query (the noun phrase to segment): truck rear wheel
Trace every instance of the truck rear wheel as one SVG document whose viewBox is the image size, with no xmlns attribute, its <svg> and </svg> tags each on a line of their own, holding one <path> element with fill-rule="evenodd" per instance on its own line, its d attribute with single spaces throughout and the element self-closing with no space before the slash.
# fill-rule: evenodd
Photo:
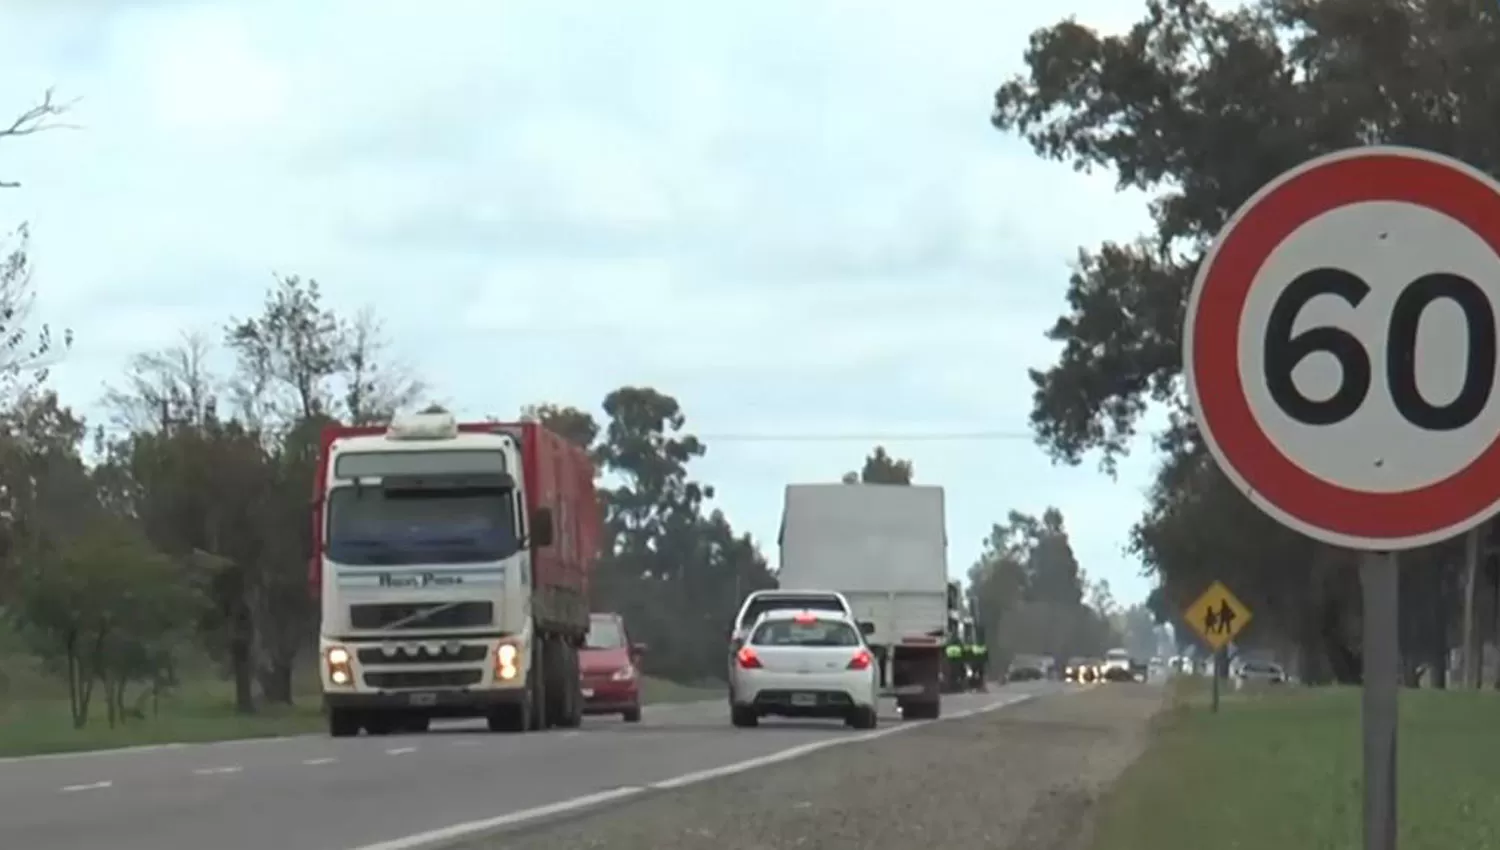
<svg viewBox="0 0 1500 850">
<path fill-rule="evenodd" d="M 930 701 L 898 701 L 898 706 L 901 710 L 902 718 L 906 720 L 935 720 L 941 717 L 941 700 L 932 700 Z"/>
<path fill-rule="evenodd" d="M 556 726 L 563 728 L 576 728 L 581 725 L 583 716 L 583 706 L 578 649 L 570 644 L 564 644 L 560 647 L 559 682 L 559 710 L 556 720 Z"/>
</svg>

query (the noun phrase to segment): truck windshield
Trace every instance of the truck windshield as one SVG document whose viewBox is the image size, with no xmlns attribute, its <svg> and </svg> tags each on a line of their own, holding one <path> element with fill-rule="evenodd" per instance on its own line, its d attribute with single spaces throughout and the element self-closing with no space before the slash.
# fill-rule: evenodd
<svg viewBox="0 0 1500 850">
<path fill-rule="evenodd" d="M 328 498 L 327 556 L 332 561 L 352 565 L 455 564 L 495 562 L 518 552 L 519 543 L 514 524 L 513 491 L 494 488 L 387 490 L 377 487 L 341 486 L 331 491 Z"/>
</svg>

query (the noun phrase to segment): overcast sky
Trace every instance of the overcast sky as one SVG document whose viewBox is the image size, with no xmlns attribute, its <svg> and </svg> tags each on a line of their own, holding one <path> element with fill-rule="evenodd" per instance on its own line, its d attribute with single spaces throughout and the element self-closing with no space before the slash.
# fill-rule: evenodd
<svg viewBox="0 0 1500 850">
<path fill-rule="evenodd" d="M 711 450 L 697 468 L 735 524 L 759 536 L 771 557 L 785 483 L 832 480 L 859 464 L 870 443 L 729 441 L 714 435 L 1014 432 L 1015 440 L 890 443 L 893 454 L 914 460 L 917 480 L 948 488 L 951 571 L 965 572 L 990 524 L 1012 509 L 1062 508 L 1084 569 L 1109 580 L 1122 602 L 1142 599 L 1149 586 L 1123 548 L 1154 463 L 1142 449 L 1112 483 L 1094 468 L 1056 469 L 1025 435 L 1031 395 L 1025 368 L 1050 364 L 1055 350 L 1041 335 L 1062 308 L 1069 262 L 1078 247 L 1133 235 L 1145 225 L 1143 199 L 1115 193 L 1108 176 L 1081 177 L 988 126 L 993 89 L 1019 66 L 1028 33 L 1072 11 L 1082 22 L 1121 28 L 1143 7 L 1117 0 L 1049 4 L 872 2 L 632 3 L 129 2 L 13 0 L 0 9 L 0 108 L 17 112 L 49 84 L 81 100 L 74 116 L 84 128 L 4 144 L 3 174 L 26 185 L 0 196 L 0 223 L 33 222 L 42 318 L 74 328 L 78 343 L 53 380 L 68 401 L 88 410 L 131 353 L 172 344 L 183 329 L 209 329 L 255 310 L 274 270 L 319 278 L 337 307 L 376 306 L 402 357 L 435 385 L 439 398 L 463 414 L 508 413 L 542 399 L 594 408 L 611 387 L 648 384 L 675 395 Z"/>
</svg>

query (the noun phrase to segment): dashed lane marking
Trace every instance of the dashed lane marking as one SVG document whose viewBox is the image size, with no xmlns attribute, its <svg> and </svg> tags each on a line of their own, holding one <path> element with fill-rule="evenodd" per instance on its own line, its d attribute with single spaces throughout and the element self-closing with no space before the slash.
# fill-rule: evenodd
<svg viewBox="0 0 1500 850">
<path fill-rule="evenodd" d="M 399 747 L 397 748 L 390 748 L 385 751 L 387 755 L 402 755 L 416 752 L 417 747 Z"/>
<path fill-rule="evenodd" d="M 60 792 L 69 793 L 93 790 L 105 789 L 113 786 L 113 782 L 108 780 L 93 783 L 69 785 L 61 788 Z"/>
<path fill-rule="evenodd" d="M 223 775 L 241 773 L 243 769 L 240 765 L 230 765 L 195 769 L 193 773 L 197 775 L 209 776 L 210 775 Z"/>
<path fill-rule="evenodd" d="M 314 766 L 335 763 L 338 759 L 330 757 L 303 760 L 302 765 Z"/>
</svg>

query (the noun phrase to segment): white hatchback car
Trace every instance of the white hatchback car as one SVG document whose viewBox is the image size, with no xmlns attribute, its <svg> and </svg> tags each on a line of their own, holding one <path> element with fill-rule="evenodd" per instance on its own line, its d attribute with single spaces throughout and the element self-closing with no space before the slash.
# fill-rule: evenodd
<svg viewBox="0 0 1500 850">
<path fill-rule="evenodd" d="M 730 683 L 731 720 L 736 727 L 754 727 L 762 716 L 842 718 L 848 726 L 861 729 L 874 729 L 878 722 L 878 691 L 876 663 L 855 622 L 842 612 L 780 609 L 766 612 L 755 623 L 734 655 Z"/>
</svg>

